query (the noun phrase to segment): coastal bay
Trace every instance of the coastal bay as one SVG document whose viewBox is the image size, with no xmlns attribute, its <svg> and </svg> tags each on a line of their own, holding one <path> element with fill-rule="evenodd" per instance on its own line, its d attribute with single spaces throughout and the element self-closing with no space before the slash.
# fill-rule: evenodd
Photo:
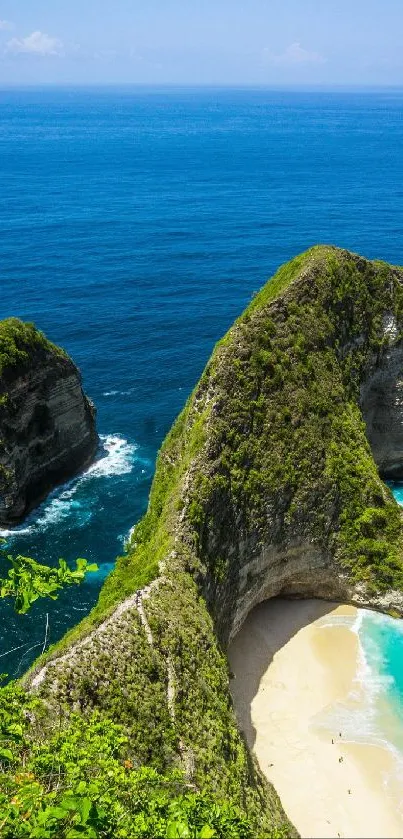
<svg viewBox="0 0 403 839">
<path fill-rule="evenodd" d="M 239 723 L 265 775 L 277 790 L 287 814 L 303 837 L 375 837 L 379 836 L 402 837 L 403 821 L 401 815 L 397 759 L 391 751 L 379 744 L 351 741 L 351 735 L 336 728 L 336 714 L 332 731 L 330 710 L 342 702 L 354 712 L 360 703 L 365 703 L 365 690 L 359 681 L 360 665 L 359 638 L 353 627 L 357 612 L 356 608 L 317 600 L 296 601 L 279 599 L 263 603 L 251 613 L 230 647 L 229 657 L 232 674 L 231 691 Z M 318 725 L 325 712 L 328 726 Z"/>
<path fill-rule="evenodd" d="M 42 648 L 49 611 L 49 643 L 55 643 L 95 605 L 103 582 L 132 527 L 146 509 L 157 451 L 204 367 L 214 345 L 277 266 L 315 242 L 332 242 L 369 256 L 401 265 L 401 240 L 395 233 L 403 224 L 402 204 L 395 187 L 402 178 L 402 94 L 398 91 L 327 92 L 212 89 L 175 90 L 30 88 L 1 91 L 2 121 L 0 165 L 3 183 L 0 199 L 3 233 L 0 243 L 1 263 L 2 317 L 18 316 L 34 323 L 69 353 L 82 372 L 85 389 L 96 405 L 101 444 L 98 463 L 68 486 L 61 487 L 17 529 L 2 531 L 11 552 L 40 557 L 54 565 L 60 556 L 72 563 L 78 555 L 98 564 L 101 570 L 77 590 L 44 607 L 39 601 L 22 622 L 1 602 L 0 651 L 3 669 L 11 678 L 20 676 Z"/>
<path fill-rule="evenodd" d="M 69 105 L 55 91 L 45 112 L 46 138 L 22 125 L 18 172 L 35 147 L 41 150 L 30 189 L 38 182 L 46 209 L 24 214 L 28 244 L 35 228 L 37 248 L 32 266 L 25 249 L 16 281 L 14 255 L 24 238 L 19 213 L 10 212 L 4 251 L 6 314 L 32 318 L 78 361 L 88 393 L 98 407 L 100 443 L 95 461 L 72 481 L 61 486 L 16 529 L 2 531 L 8 550 L 55 561 L 83 555 L 100 566 L 92 580 L 50 605 L 37 602 L 24 622 L 2 611 L 1 653 L 8 676 L 20 676 L 41 649 L 46 653 L 23 678 L 25 698 L 17 697 L 15 727 L 30 729 L 30 701 L 41 702 L 49 726 L 45 760 L 64 777 L 63 755 L 55 759 L 54 724 L 63 706 L 68 739 L 82 740 L 81 724 L 88 718 L 121 727 L 128 748 L 114 760 L 116 809 L 100 808 L 113 837 L 121 818 L 122 770 L 157 766 L 166 789 L 166 771 L 181 764 L 187 783 L 224 806 L 223 820 L 247 819 L 245 839 L 267 836 L 401 836 L 398 741 L 403 739 L 403 685 L 396 673 L 403 655 L 403 633 L 388 615 L 403 614 L 402 521 L 385 479 L 396 494 L 403 477 L 400 398 L 403 351 L 403 271 L 378 259 L 401 263 L 399 245 L 378 196 L 377 238 L 374 234 L 373 171 L 382 172 L 386 209 L 390 204 L 387 166 L 376 167 L 378 151 L 385 160 L 384 97 L 376 118 L 374 100 L 336 100 L 346 119 L 345 149 L 329 186 L 328 167 L 320 168 L 325 146 L 332 161 L 343 146 L 333 110 L 310 96 L 288 100 L 286 119 L 298 132 L 284 131 L 284 103 L 267 94 L 218 94 L 204 91 L 192 99 L 163 97 L 165 117 L 145 95 L 125 95 L 110 106 L 110 94 L 74 94 Z M 247 634 L 232 683 L 240 724 L 270 783 L 255 773 L 232 711 L 224 649 L 255 604 L 280 595 L 325 598 L 367 606 L 367 612 L 322 601 L 272 601 L 273 622 Z M 365 123 L 375 140 L 366 147 L 347 219 L 343 171 Z M 161 447 L 146 514 L 155 453 L 200 373 L 216 339 L 251 299 L 249 306 L 217 346 L 195 390 Z M 5 776 L 14 801 L 20 766 L 27 772 L 26 750 L 15 744 L 16 762 Z M 71 164 L 74 148 L 94 176 L 72 190 Z M 62 237 L 49 195 L 40 180 L 59 187 L 64 201 Z M 125 797 L 125 835 L 137 835 L 132 794 Z M 381 666 L 365 675 L 361 666 L 375 643 Z M 90 772 L 106 750 L 96 739 L 91 739 Z M 310 159 L 299 157 L 301 125 L 309 143 Z M 281 261 L 286 263 L 257 295 L 256 288 Z M 300 195 L 305 203 L 304 221 L 291 213 Z M 366 713 L 370 727 L 384 711 L 384 725 L 366 735 Z M 285 191 L 283 153 L 293 162 Z M 11 106 L 9 129 L 14 151 L 16 116 Z M 391 131 L 391 162 L 401 123 Z M 69 154 L 67 169 L 59 163 L 64 141 Z M 365 214 L 365 187 L 371 175 L 371 199 Z M 336 238 L 341 247 L 308 245 Z M 18 811 L 7 836 L 16 839 Z M 37 735 L 31 731 L 33 770 Z M 149 821 L 143 835 L 159 835 Z M 394 162 L 390 170 L 392 188 L 397 180 Z M 81 119 L 91 101 L 91 120 Z M 344 210 L 335 225 L 334 207 Z M 89 613 L 103 584 L 98 606 Z M 346 244 L 364 256 L 344 250 Z"/>
</svg>

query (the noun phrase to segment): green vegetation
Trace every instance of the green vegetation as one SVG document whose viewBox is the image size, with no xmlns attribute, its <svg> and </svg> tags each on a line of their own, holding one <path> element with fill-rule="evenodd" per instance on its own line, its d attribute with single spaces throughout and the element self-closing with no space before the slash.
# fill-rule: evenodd
<svg viewBox="0 0 403 839">
<path fill-rule="evenodd" d="M 88 720 L 96 711 L 104 721 L 120 725 L 129 739 L 132 758 L 136 766 L 148 766 L 164 776 L 179 767 L 191 786 L 221 807 L 223 800 L 248 823 L 251 834 L 264 837 L 280 835 L 294 836 L 295 832 L 287 823 L 276 794 L 259 776 L 239 735 L 228 694 L 227 664 L 215 641 L 211 620 L 189 575 L 182 572 L 176 579 L 175 588 L 168 581 L 159 588 L 158 597 L 147 603 L 147 617 L 155 644 L 149 644 L 136 608 L 131 609 L 114 622 L 112 631 L 90 637 L 78 656 L 59 660 L 56 685 L 51 676 L 39 688 L 39 695 L 56 720 L 61 706 L 68 725 L 69 709 L 76 708 Z M 171 714 L 167 700 L 168 684 L 167 662 L 170 658 L 175 674 L 175 717 Z"/>
<path fill-rule="evenodd" d="M 66 357 L 64 351 L 52 343 L 31 323 L 25 323 L 16 318 L 9 318 L 4 320 L 0 321 L 0 376 L 4 375 L 10 368 L 14 368 L 18 366 L 19 370 L 23 370 L 27 365 L 32 364 L 33 355 L 38 352 L 51 352 L 62 357 Z"/>
<path fill-rule="evenodd" d="M 358 583 L 368 599 L 390 588 L 403 589 L 402 526 L 400 510 L 378 474 L 365 433 L 359 402 L 360 388 L 371 365 L 381 365 L 390 341 L 384 330 L 384 317 L 394 316 L 398 342 L 403 332 L 403 271 L 329 247 L 314 248 L 281 268 L 219 343 L 201 379 L 160 450 L 147 513 L 134 530 L 126 555 L 119 558 L 91 614 L 40 660 L 24 680 L 27 687 L 35 679 L 36 698 L 20 697 L 19 703 L 35 702 L 34 723 L 25 735 L 24 768 L 34 776 L 27 780 L 44 788 L 28 812 L 26 823 L 49 832 L 20 835 L 157 836 L 295 836 L 273 789 L 265 782 L 238 732 L 228 689 L 228 669 L 224 650 L 241 598 L 265 583 L 259 576 L 259 561 L 266 548 L 286 566 L 288 546 L 308 546 L 330 578 L 350 593 Z M 3 790 L 21 806 L 24 800 L 13 785 L 20 772 L 15 754 L 4 763 Z M 59 785 L 44 784 L 52 754 Z M 84 751 L 73 771 L 65 763 L 82 743 Z"/>
<path fill-rule="evenodd" d="M 244 816 L 224 801 L 219 803 L 196 791 L 186 782 L 181 772 L 173 770 L 164 775 L 151 768 L 139 767 L 129 739 L 121 727 L 95 713 L 89 719 L 76 714 L 71 717 L 67 727 L 63 727 L 58 720 L 50 737 L 43 739 L 42 732 L 43 705 L 15 685 L 10 685 L 0 691 L 0 759 L 3 770 L 0 774 L 0 835 L 6 839 L 49 839 L 110 838 L 117 839 L 193 837 L 200 839 L 253 839 L 251 828 Z"/>
<path fill-rule="evenodd" d="M 54 652 L 61 653 L 101 623 L 124 598 L 147 585 L 158 576 L 158 563 L 174 549 L 177 517 L 183 504 L 182 495 L 182 482 L 194 458 L 205 442 L 205 422 L 208 412 L 199 414 L 193 405 L 194 395 L 193 393 L 166 438 L 158 455 L 156 470 L 151 489 L 147 512 L 133 530 L 126 554 L 117 558 L 116 566 L 105 582 L 100 594 L 99 601 L 91 612 L 80 624 L 69 631 L 54 648 L 50 649 L 45 659 L 53 656 Z M 187 566 L 189 570 L 198 564 L 192 552 L 187 551 Z M 203 384 L 203 378 L 197 388 L 198 392 Z"/>
<path fill-rule="evenodd" d="M 364 424 L 358 404 L 359 388 L 371 358 L 380 358 L 384 347 L 383 315 L 392 313 L 402 328 L 403 288 L 395 270 L 382 263 L 372 263 L 331 248 L 315 248 L 280 269 L 275 278 L 267 284 L 218 347 L 209 366 L 210 385 L 219 409 L 209 426 L 209 458 L 200 458 L 200 466 L 190 494 L 189 513 L 198 535 L 198 551 L 219 583 L 224 559 L 217 565 L 216 544 L 228 553 L 231 543 L 228 532 L 257 533 L 259 543 L 305 537 L 311 544 L 330 555 L 349 575 L 351 583 L 364 582 L 370 592 L 403 587 L 402 540 L 401 516 L 397 503 L 380 479 L 366 437 Z M 221 521 L 212 511 L 226 509 Z"/>
<path fill-rule="evenodd" d="M 9 598 L 14 599 L 16 611 L 20 614 L 25 614 L 36 600 L 41 597 L 46 598 L 56 599 L 61 589 L 68 585 L 79 584 L 83 581 L 87 573 L 97 571 L 99 567 L 95 564 L 88 564 L 87 560 L 81 558 L 76 560 L 76 569 L 70 569 L 64 559 L 59 559 L 59 564 L 56 568 L 41 564 L 31 558 L 19 555 L 15 557 L 0 549 L 0 558 L 11 563 L 6 578 L 0 578 L 0 598 Z"/>
<path fill-rule="evenodd" d="M 254 839 L 256 823 L 249 820 L 243 810 L 225 799 L 199 791 L 174 764 L 165 773 L 143 765 L 150 756 L 150 738 L 145 736 L 144 724 L 158 730 L 158 707 L 147 707 L 148 719 L 141 720 L 141 726 L 132 719 L 130 702 L 126 720 L 112 673 L 107 673 L 109 693 L 119 703 L 105 714 L 105 709 L 88 712 L 89 703 L 78 713 L 68 714 L 60 703 L 58 713 L 49 720 L 48 703 L 26 692 L 18 683 L 11 683 L 0 689 L 0 836 L 10 839 L 26 837 L 39 839 L 120 838 L 207 839 Z M 29 558 L 6 556 L 3 550 L 3 556 L 13 564 L 7 579 L 0 581 L 0 596 L 14 598 L 17 610 L 24 614 L 39 596 L 56 598 L 63 585 L 81 582 L 87 572 L 97 568 L 77 559 L 77 571 L 71 571 L 62 559 L 55 570 L 42 565 Z M 125 684 L 126 695 L 141 688 L 142 701 L 147 688 L 158 695 L 158 681 L 164 687 L 164 674 L 156 671 L 157 659 L 156 655 L 150 665 L 154 672 L 136 673 L 133 684 Z M 279 839 L 288 835 L 288 830 L 275 828 L 270 835 Z M 167 714 L 162 722 L 166 745 L 170 722 Z M 80 698 L 83 704 L 85 688 L 83 680 L 80 697 L 70 694 L 70 699 Z M 162 740 L 152 744 L 156 752 L 165 746 Z M 125 719 L 125 727 L 112 719 Z M 87 672 L 85 678 L 89 687 L 92 681 Z"/>
</svg>

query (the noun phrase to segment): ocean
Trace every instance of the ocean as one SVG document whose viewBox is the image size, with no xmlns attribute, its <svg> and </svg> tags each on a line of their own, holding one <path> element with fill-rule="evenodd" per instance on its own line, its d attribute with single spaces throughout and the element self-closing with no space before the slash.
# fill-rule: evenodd
<svg viewBox="0 0 403 839">
<path fill-rule="evenodd" d="M 0 317 L 15 316 L 34 321 L 52 340 L 66 348 L 82 371 L 85 389 L 97 406 L 101 441 L 97 461 L 84 474 L 54 492 L 17 530 L 4 533 L 8 549 L 54 564 L 60 555 L 70 561 L 81 555 L 99 564 L 99 570 L 80 587 L 65 591 L 56 602 L 36 603 L 28 616 L 16 616 L 9 602 L 0 602 L 0 671 L 18 677 L 43 649 L 48 614 L 49 628 L 46 644 L 54 642 L 89 611 L 130 530 L 146 508 L 157 450 L 205 365 L 213 347 L 254 294 L 279 265 L 315 243 L 330 243 L 397 264 L 402 263 L 403 199 L 403 90 L 347 92 L 274 91 L 259 89 L 171 89 L 158 88 L 48 89 L 0 90 Z M 359 629 L 367 680 L 394 709 L 403 746 L 403 633 L 400 622 L 372 613 L 363 614 Z M 403 503 L 403 485 L 393 488 L 399 503 Z"/>
</svg>

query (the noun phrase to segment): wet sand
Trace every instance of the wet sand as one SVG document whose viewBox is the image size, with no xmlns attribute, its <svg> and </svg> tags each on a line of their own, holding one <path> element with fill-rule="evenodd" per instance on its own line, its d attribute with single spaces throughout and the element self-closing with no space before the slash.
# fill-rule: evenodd
<svg viewBox="0 0 403 839">
<path fill-rule="evenodd" d="M 343 732 L 314 729 L 314 718 L 335 702 L 347 699 L 358 667 L 358 637 L 346 626 L 319 626 L 319 619 L 330 614 L 355 616 L 355 608 L 316 600 L 294 601 L 275 599 L 262 604 L 253 611 L 230 646 L 229 657 L 232 672 L 231 689 L 240 726 L 256 755 L 262 770 L 277 790 L 287 815 L 303 837 L 347 837 L 354 839 L 377 837 L 403 837 L 403 821 L 398 811 L 398 791 L 394 791 L 395 760 L 391 752 L 378 746 L 348 743 L 343 740 Z"/>
</svg>

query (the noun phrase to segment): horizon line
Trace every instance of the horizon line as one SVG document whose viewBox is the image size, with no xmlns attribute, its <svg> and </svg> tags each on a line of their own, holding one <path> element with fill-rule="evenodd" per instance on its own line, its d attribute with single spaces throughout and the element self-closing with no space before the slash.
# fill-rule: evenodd
<svg viewBox="0 0 403 839">
<path fill-rule="evenodd" d="M 45 81 L 43 82 L 12 82 L 0 83 L 0 91 L 32 89 L 67 88 L 95 89 L 110 88 L 134 88 L 184 90 L 205 89 L 240 90 L 295 91 L 312 91 L 320 90 L 324 92 L 330 92 L 337 90 L 363 91 L 368 90 L 403 90 L 403 83 L 386 84 L 366 83 L 290 83 L 284 84 L 249 82 L 251 83 L 199 82 L 182 83 L 178 82 L 148 82 L 114 81 L 93 82 L 77 81 L 63 81 L 51 82 Z"/>
</svg>

